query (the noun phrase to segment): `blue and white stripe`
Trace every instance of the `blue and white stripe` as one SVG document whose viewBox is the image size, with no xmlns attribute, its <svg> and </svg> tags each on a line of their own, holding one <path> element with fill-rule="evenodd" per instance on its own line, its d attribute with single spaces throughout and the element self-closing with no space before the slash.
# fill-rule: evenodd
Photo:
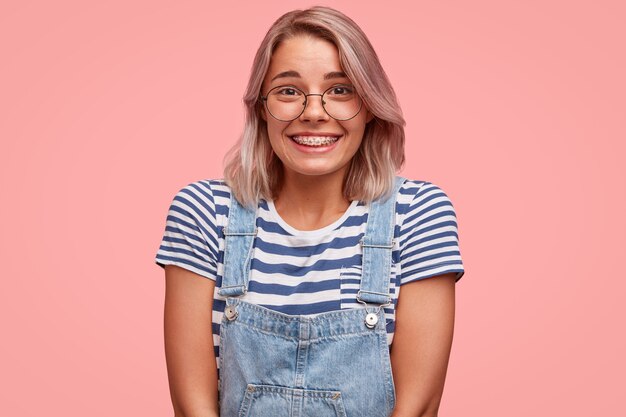
<svg viewBox="0 0 626 417">
<path fill-rule="evenodd" d="M 356 299 L 360 279 L 361 257 L 359 241 L 364 234 L 369 206 L 354 200 L 344 215 L 332 224 L 314 231 L 300 231 L 293 228 L 281 219 L 271 201 L 260 201 L 257 221 L 258 232 L 251 266 L 248 292 L 243 297 L 246 301 L 288 314 L 314 315 L 324 312 L 361 306 Z M 392 343 L 395 326 L 395 306 L 401 285 L 413 281 L 455 271 L 457 282 L 464 273 L 459 247 L 456 217 L 452 203 L 444 192 L 432 183 L 408 179 L 401 188 L 397 200 L 395 233 L 396 243 L 389 289 L 395 303 L 385 308 L 387 319 L 388 343 Z M 225 304 L 217 289 L 221 283 L 224 244 L 220 229 L 226 225 L 230 202 L 230 188 L 221 180 L 200 180 L 183 187 L 174 197 L 168 213 L 164 235 L 155 259 L 156 263 L 163 267 L 168 264 L 177 265 L 216 282 L 213 307 L 213 329 L 216 359 L 219 354 L 219 328 Z"/>
</svg>

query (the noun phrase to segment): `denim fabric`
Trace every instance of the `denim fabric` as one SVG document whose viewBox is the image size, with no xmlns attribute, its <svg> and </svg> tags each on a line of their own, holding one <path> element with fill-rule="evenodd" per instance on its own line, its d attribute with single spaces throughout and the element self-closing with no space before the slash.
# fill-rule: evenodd
<svg viewBox="0 0 626 417">
<path fill-rule="evenodd" d="M 355 417 L 359 416 L 384 417 L 390 416 L 395 405 L 395 396 L 383 306 L 389 301 L 389 275 L 395 223 L 395 198 L 404 178 L 396 177 L 395 190 L 388 200 L 373 202 L 370 207 L 365 235 L 361 243 L 363 250 L 363 271 L 358 298 L 363 302 L 363 308 L 332 311 L 311 316 L 285 314 L 238 299 L 246 292 L 255 232 L 255 212 L 243 208 L 233 197 L 229 215 L 229 224 L 225 230 L 224 275 L 220 294 L 227 297 L 225 313 L 220 328 L 220 417 Z"/>
</svg>

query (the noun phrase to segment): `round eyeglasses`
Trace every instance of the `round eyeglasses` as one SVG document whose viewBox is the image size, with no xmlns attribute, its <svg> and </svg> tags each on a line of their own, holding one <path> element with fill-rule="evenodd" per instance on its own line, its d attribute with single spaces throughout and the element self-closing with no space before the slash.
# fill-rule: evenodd
<svg viewBox="0 0 626 417">
<path fill-rule="evenodd" d="M 269 113 L 277 120 L 287 122 L 295 120 L 305 111 L 308 96 L 320 96 L 322 101 L 322 105 L 326 113 L 334 119 L 341 121 L 349 120 L 355 117 L 360 111 L 362 106 L 362 102 L 354 87 L 350 85 L 334 85 L 326 90 L 321 94 L 306 94 L 301 90 L 292 86 L 278 86 L 271 89 L 266 96 L 259 97 L 264 101 Z"/>
</svg>

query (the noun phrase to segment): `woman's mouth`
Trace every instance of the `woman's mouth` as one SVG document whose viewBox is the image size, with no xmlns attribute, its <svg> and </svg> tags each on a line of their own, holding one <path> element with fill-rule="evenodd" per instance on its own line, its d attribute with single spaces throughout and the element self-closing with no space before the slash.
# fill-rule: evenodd
<svg viewBox="0 0 626 417">
<path fill-rule="evenodd" d="M 301 136 L 295 135 L 297 136 L 289 136 L 293 141 L 300 145 L 314 147 L 318 147 L 327 146 L 332 144 L 339 140 L 341 136 Z"/>
</svg>

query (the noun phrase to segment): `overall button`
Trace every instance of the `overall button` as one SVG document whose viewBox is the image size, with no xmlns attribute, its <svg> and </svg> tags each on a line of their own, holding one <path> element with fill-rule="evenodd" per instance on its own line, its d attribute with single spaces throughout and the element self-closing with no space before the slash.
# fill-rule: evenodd
<svg viewBox="0 0 626 417">
<path fill-rule="evenodd" d="M 378 322 L 378 318 L 377 314 L 373 313 L 368 313 L 366 316 L 365 323 L 367 327 L 371 329 L 375 327 Z"/>
<path fill-rule="evenodd" d="M 238 313 L 235 307 L 233 306 L 227 306 L 224 311 L 224 313 L 227 319 L 232 321 L 233 320 L 237 317 Z"/>
</svg>

